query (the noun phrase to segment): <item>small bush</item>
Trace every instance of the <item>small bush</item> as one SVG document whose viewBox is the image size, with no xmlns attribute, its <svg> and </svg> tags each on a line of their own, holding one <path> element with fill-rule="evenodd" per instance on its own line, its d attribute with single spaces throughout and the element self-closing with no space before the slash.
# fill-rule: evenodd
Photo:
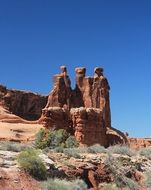
<svg viewBox="0 0 151 190">
<path fill-rule="evenodd" d="M 64 153 L 70 157 L 73 157 L 79 159 L 82 157 L 77 153 L 76 149 L 72 148 L 65 148 L 63 151 Z"/>
<path fill-rule="evenodd" d="M 36 148 L 38 148 L 42 149 L 46 147 L 46 142 L 44 138 L 45 138 L 46 134 L 45 130 L 44 129 L 40 129 L 37 133 L 35 137 L 35 144 Z"/>
<path fill-rule="evenodd" d="M 38 152 L 34 149 L 33 148 L 29 148 L 25 150 L 20 153 L 17 158 L 18 162 L 22 168 L 36 179 L 41 180 L 47 179 L 46 178 L 46 168 L 44 164 L 39 156 Z"/>
<path fill-rule="evenodd" d="M 56 179 L 50 179 L 45 182 L 44 183 L 42 190 L 70 190 L 70 187 L 69 189 L 70 185 L 66 182 L 68 181 Z"/>
<path fill-rule="evenodd" d="M 80 147 L 76 148 L 77 152 L 78 153 L 88 153 L 88 147 Z"/>
<path fill-rule="evenodd" d="M 149 159 L 151 159 L 151 148 L 142 148 L 139 152 L 139 154 L 148 158 Z"/>
<path fill-rule="evenodd" d="M 74 181 L 69 182 L 71 181 L 69 181 L 57 179 L 49 179 L 49 180 L 45 182 L 43 186 L 43 190 L 87 190 L 87 185 L 83 181 L 78 179 Z"/>
<path fill-rule="evenodd" d="M 114 187 L 113 184 L 109 184 L 105 185 L 102 189 L 101 187 L 100 190 L 118 190 L 118 188 Z"/>
<path fill-rule="evenodd" d="M 26 145 L 19 143 L 8 141 L 7 142 L 3 141 L 5 142 L 0 142 L 0 150 L 9 151 L 15 152 L 19 152 L 27 148 L 29 146 L 27 145 Z"/>
<path fill-rule="evenodd" d="M 54 150 L 54 152 L 61 153 L 65 152 L 64 151 L 64 148 L 62 147 L 56 147 Z"/>
<path fill-rule="evenodd" d="M 98 144 L 88 147 L 87 151 L 89 152 L 87 153 L 95 153 L 93 154 L 98 153 L 106 153 L 107 151 L 104 147 L 99 145 L 100 144 Z"/>
<path fill-rule="evenodd" d="M 106 160 L 105 165 L 106 163 L 107 168 L 112 175 L 115 183 L 118 188 L 128 188 L 130 190 L 139 190 L 138 186 L 137 185 L 134 181 L 127 177 L 126 178 L 126 174 L 130 171 L 129 168 L 122 167 L 121 162 L 115 158 L 113 158 L 110 154 Z"/>
<path fill-rule="evenodd" d="M 145 183 L 146 189 L 151 189 L 151 171 L 149 172 L 148 172 L 145 174 L 146 178 Z"/>
<path fill-rule="evenodd" d="M 139 190 L 139 188 L 137 184 L 136 185 L 136 181 L 135 183 L 132 179 L 125 177 L 125 182 L 126 186 L 128 189 L 129 190 Z"/>
<path fill-rule="evenodd" d="M 66 148 L 71 148 L 76 147 L 78 146 L 78 142 L 76 141 L 75 137 L 72 136 L 63 129 L 47 131 L 47 132 L 43 129 L 41 129 L 36 135 L 35 144 L 36 148 L 44 149 L 44 148 L 48 147 L 52 149 L 59 147 Z"/>
<path fill-rule="evenodd" d="M 130 157 L 135 155 L 135 151 L 133 149 L 133 151 L 127 146 L 116 145 L 114 146 L 110 146 L 108 149 L 109 151 L 116 154 L 120 154 L 130 156 Z"/>
<path fill-rule="evenodd" d="M 78 141 L 76 140 L 74 136 L 69 136 L 65 142 L 65 147 L 68 148 L 72 148 L 80 146 L 79 145 Z"/>
<path fill-rule="evenodd" d="M 88 189 L 86 184 L 83 180 L 77 179 L 71 182 L 72 183 L 71 186 L 71 190 L 87 190 Z"/>
<path fill-rule="evenodd" d="M 48 141 L 48 145 L 50 148 L 61 147 L 65 147 L 65 143 L 67 139 L 69 136 L 69 134 L 63 129 L 58 129 L 60 130 L 56 130 L 51 132 L 50 133 L 49 137 L 50 136 L 47 141 Z"/>
</svg>

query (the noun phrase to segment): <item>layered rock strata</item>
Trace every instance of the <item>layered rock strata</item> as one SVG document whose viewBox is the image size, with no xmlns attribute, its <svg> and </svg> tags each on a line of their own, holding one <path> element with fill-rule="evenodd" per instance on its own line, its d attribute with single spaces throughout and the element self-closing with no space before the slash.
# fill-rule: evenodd
<svg viewBox="0 0 151 190">
<path fill-rule="evenodd" d="M 73 123 L 73 127 L 75 131 L 75 133 L 74 133 L 76 138 L 80 143 L 82 145 L 88 145 L 97 144 L 97 143 L 102 145 L 105 146 L 107 145 L 106 132 L 105 124 L 103 118 L 102 112 L 100 109 L 92 108 L 86 108 L 80 107 L 82 108 L 72 108 L 70 112 Z"/>
<path fill-rule="evenodd" d="M 96 67 L 94 70 L 94 77 L 86 77 L 86 68 L 80 67 L 75 69 L 76 77 L 76 87 L 72 91 L 70 79 L 67 74 L 67 70 L 65 66 L 61 66 L 61 73 L 54 76 L 54 87 L 49 96 L 46 107 L 43 110 L 42 115 L 39 121 L 44 123 L 47 128 L 56 129 L 62 128 L 67 130 L 74 134 L 76 138 L 80 143 L 82 145 L 90 145 L 98 143 L 104 146 L 108 146 L 110 143 L 109 136 L 107 133 L 107 129 L 111 129 L 111 123 L 110 102 L 109 93 L 110 87 L 107 79 L 103 74 L 103 69 Z M 112 143 L 116 143 L 118 140 L 125 142 L 125 140 L 122 136 L 122 140 L 118 137 L 118 138 L 115 137 L 118 132 L 115 132 L 114 136 L 114 140 L 112 140 Z"/>
<path fill-rule="evenodd" d="M 45 106 L 47 102 L 48 97 L 46 96 L 41 96 L 41 95 L 30 92 L 25 91 L 13 90 L 7 89 L 5 86 L 1 85 L 0 86 L 0 106 L 4 107 L 8 112 L 16 115 L 24 119 L 32 121 L 35 120 L 39 119 L 42 113 L 42 110 Z"/>
<path fill-rule="evenodd" d="M 70 128 L 70 117 L 69 117 L 70 115 L 68 110 L 60 107 L 50 107 L 43 109 L 42 113 L 43 115 L 43 117 L 39 120 L 44 123 L 45 127 L 53 129 L 64 129 L 68 131 Z"/>
</svg>

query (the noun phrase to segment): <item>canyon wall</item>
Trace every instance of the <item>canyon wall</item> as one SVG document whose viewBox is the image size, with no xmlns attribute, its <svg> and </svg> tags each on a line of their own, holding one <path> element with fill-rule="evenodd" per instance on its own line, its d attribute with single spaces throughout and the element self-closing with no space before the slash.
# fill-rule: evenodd
<svg viewBox="0 0 151 190">
<path fill-rule="evenodd" d="M 24 119 L 32 121 L 35 120 L 39 119 L 42 113 L 42 110 L 45 106 L 47 102 L 48 97 L 46 96 L 41 96 L 41 95 L 30 92 L 25 91 L 13 90 L 7 89 L 5 86 L 1 85 L 0 86 L 0 105 L 4 107 L 7 111 L 20 117 Z"/>
</svg>

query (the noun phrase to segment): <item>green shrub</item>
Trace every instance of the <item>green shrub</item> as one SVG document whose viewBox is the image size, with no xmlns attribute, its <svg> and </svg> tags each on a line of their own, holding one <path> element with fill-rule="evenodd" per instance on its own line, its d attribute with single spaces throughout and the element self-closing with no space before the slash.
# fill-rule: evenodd
<svg viewBox="0 0 151 190">
<path fill-rule="evenodd" d="M 108 149 L 109 151 L 116 154 L 120 154 L 130 156 L 130 157 L 135 155 L 135 151 L 134 150 L 132 151 L 128 146 L 116 145 L 114 146 L 110 146 Z"/>
<path fill-rule="evenodd" d="M 75 137 L 72 136 L 63 129 L 56 130 L 52 130 L 47 132 L 43 129 L 42 129 L 36 134 L 35 143 L 36 148 L 40 148 L 43 149 L 47 147 L 51 148 L 52 149 L 59 147 L 65 148 L 69 148 L 76 147 L 78 146 L 78 142 L 76 141 Z"/>
<path fill-rule="evenodd" d="M 100 144 L 98 144 L 88 147 L 87 151 L 89 152 L 87 153 L 95 153 L 93 154 L 98 153 L 106 153 L 107 151 L 104 147 L 99 145 Z"/>
<path fill-rule="evenodd" d="M 0 150 L 9 151 L 15 152 L 19 152 L 27 148 L 29 146 L 24 144 L 14 142 L 8 141 L 5 142 L 5 141 L 1 142 L 0 143 Z"/>
<path fill-rule="evenodd" d="M 75 137 L 73 136 L 69 136 L 65 142 L 66 149 L 67 148 L 72 148 L 80 146 L 79 145 L 79 144 Z"/>
<path fill-rule="evenodd" d="M 105 162 L 105 163 L 107 167 L 107 168 L 112 175 L 115 183 L 118 188 L 128 188 L 130 190 L 139 190 L 139 189 L 136 183 L 131 179 L 127 177 L 126 176 L 127 173 L 131 171 L 130 170 L 129 168 L 122 167 L 122 165 L 120 161 L 116 158 L 115 158 L 110 155 L 108 155 L 108 157 Z"/>
<path fill-rule="evenodd" d="M 87 190 L 88 189 L 86 184 L 83 180 L 77 179 L 71 182 L 71 190 Z"/>
<path fill-rule="evenodd" d="M 72 182 L 66 180 L 54 179 L 50 179 L 46 181 L 43 186 L 43 190 L 87 190 L 87 185 L 83 181 L 78 179 L 74 181 L 70 181 Z"/>
<path fill-rule="evenodd" d="M 46 140 L 45 142 L 46 131 L 44 129 L 40 129 L 37 133 L 35 137 L 35 144 L 36 148 L 38 148 L 42 149 L 46 147 Z"/>
<path fill-rule="evenodd" d="M 76 149 L 72 148 L 65 148 L 63 151 L 64 153 L 70 157 L 73 157 L 79 159 L 82 157 L 77 153 Z"/>
<path fill-rule="evenodd" d="M 149 172 L 148 172 L 145 174 L 146 178 L 145 183 L 146 189 L 151 189 L 151 171 Z"/>
<path fill-rule="evenodd" d="M 118 188 L 113 186 L 113 184 L 109 184 L 105 185 L 102 189 L 101 187 L 100 190 L 118 190 Z"/>
<path fill-rule="evenodd" d="M 77 151 L 77 153 L 88 153 L 88 147 L 79 147 L 74 149 L 78 150 Z"/>
<path fill-rule="evenodd" d="M 36 151 L 36 150 L 32 148 L 29 148 L 23 151 L 17 156 L 17 160 L 21 167 L 27 172 L 35 178 L 35 179 L 42 180 L 46 179 L 46 168 L 44 164 L 39 156 L 38 151 Z"/>
<path fill-rule="evenodd" d="M 64 148 L 62 147 L 56 147 L 55 149 L 54 147 L 54 152 L 61 153 L 65 152 L 64 151 Z"/>
<path fill-rule="evenodd" d="M 125 180 L 126 188 L 128 188 L 128 190 L 139 190 L 139 188 L 137 184 L 136 185 L 136 181 L 135 183 L 132 179 L 125 177 Z"/>
<path fill-rule="evenodd" d="M 151 148 L 142 148 L 139 152 L 139 154 L 148 158 L 149 159 L 151 159 Z"/>
<path fill-rule="evenodd" d="M 60 147 L 65 147 L 65 143 L 67 139 L 69 136 L 69 135 L 64 129 L 60 129 L 58 130 L 52 131 L 50 135 L 51 136 L 49 141 L 48 144 L 49 142 L 48 146 L 51 148 Z"/>
</svg>

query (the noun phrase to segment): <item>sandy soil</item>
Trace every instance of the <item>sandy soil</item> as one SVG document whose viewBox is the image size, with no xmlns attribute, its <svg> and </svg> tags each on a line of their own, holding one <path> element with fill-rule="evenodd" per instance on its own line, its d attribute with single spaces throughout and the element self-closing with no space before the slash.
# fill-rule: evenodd
<svg viewBox="0 0 151 190">
<path fill-rule="evenodd" d="M 35 135 L 39 129 L 43 127 L 42 125 L 38 124 L 38 122 L 37 121 L 33 121 L 35 122 L 25 120 L 13 114 L 12 114 L 6 109 L 1 105 L 0 106 L 0 140 L 9 140 L 22 142 L 23 141 L 30 141 L 34 140 Z"/>
<path fill-rule="evenodd" d="M 6 140 L 23 141 L 30 141 L 34 140 L 34 137 L 36 133 L 40 130 L 41 127 L 42 129 L 42 125 L 38 124 L 30 124 L 16 123 L 12 123 L 0 122 L 0 140 Z"/>
</svg>

